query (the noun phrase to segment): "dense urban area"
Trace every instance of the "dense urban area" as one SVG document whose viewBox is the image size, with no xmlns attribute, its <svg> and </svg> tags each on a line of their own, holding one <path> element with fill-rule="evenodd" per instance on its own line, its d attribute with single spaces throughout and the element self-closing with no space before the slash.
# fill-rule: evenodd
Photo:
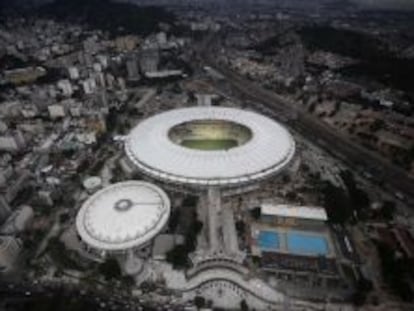
<svg viewBox="0 0 414 311">
<path fill-rule="evenodd" d="M 182 0 L 166 1 L 57 0 L 53 1 L 22 1 L 22 5 L 0 4 L 0 311 L 63 310 L 284 310 L 375 311 L 414 310 L 414 85 L 414 11 L 363 9 L 354 1 Z"/>
</svg>

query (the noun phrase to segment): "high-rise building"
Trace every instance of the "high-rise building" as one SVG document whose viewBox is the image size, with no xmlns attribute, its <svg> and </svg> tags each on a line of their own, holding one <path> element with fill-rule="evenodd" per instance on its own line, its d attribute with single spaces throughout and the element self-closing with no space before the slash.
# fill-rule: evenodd
<svg viewBox="0 0 414 311">
<path fill-rule="evenodd" d="M 135 55 L 131 55 L 129 59 L 127 59 L 126 63 L 128 75 L 128 79 L 134 81 L 134 80 L 138 80 L 140 78 L 139 73 L 138 65 L 136 56 Z"/>
<path fill-rule="evenodd" d="M 159 53 L 157 49 L 149 49 L 145 50 L 141 53 L 140 62 L 141 71 L 144 73 L 157 71 L 159 63 Z"/>
</svg>

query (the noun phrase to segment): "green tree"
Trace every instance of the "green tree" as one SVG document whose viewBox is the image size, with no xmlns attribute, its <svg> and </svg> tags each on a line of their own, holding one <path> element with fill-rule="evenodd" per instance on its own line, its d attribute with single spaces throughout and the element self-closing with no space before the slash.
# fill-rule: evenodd
<svg viewBox="0 0 414 311">
<path fill-rule="evenodd" d="M 198 309 L 200 309 L 204 307 L 206 303 L 206 301 L 204 297 L 200 296 L 195 296 L 194 301 L 194 303 Z"/>
<path fill-rule="evenodd" d="M 414 297 L 414 293 L 410 285 L 414 279 L 414 273 L 412 269 L 414 262 L 413 260 L 402 256 L 396 257 L 396 251 L 388 245 L 379 241 L 377 244 L 377 248 L 381 261 L 381 265 L 383 278 L 392 291 L 398 295 L 403 300 L 408 302 L 413 301 Z"/>
<path fill-rule="evenodd" d="M 186 245 L 177 245 L 171 250 L 166 254 L 166 261 L 172 264 L 173 268 L 176 269 L 182 269 L 188 267 L 189 263 L 188 256 L 188 249 L 184 246 Z"/>
<path fill-rule="evenodd" d="M 250 215 L 256 220 L 258 220 L 260 218 L 261 214 L 261 209 L 260 207 L 256 207 L 250 210 Z"/>
<path fill-rule="evenodd" d="M 249 311 L 249 307 L 245 299 L 244 299 L 240 301 L 240 310 L 243 311 Z"/>
<path fill-rule="evenodd" d="M 113 258 L 108 258 L 101 264 L 100 264 L 98 269 L 99 271 L 104 277 L 107 281 L 121 277 L 121 270 L 119 264 L 117 260 Z"/>
<path fill-rule="evenodd" d="M 334 223 L 343 224 L 350 220 L 352 216 L 352 210 L 350 206 L 349 198 L 345 192 L 345 191 L 329 182 L 324 182 L 322 189 L 324 201 L 324 206 L 326 209 L 328 216 L 330 222 Z"/>
<path fill-rule="evenodd" d="M 381 215 L 384 219 L 388 220 L 392 220 L 395 210 L 396 207 L 395 202 L 391 201 L 385 201 L 382 206 L 381 209 Z"/>
<path fill-rule="evenodd" d="M 355 291 L 352 298 L 354 305 L 358 306 L 362 306 L 366 301 L 367 296 L 369 293 L 373 288 L 372 282 L 368 280 L 361 276 L 356 285 Z"/>
</svg>

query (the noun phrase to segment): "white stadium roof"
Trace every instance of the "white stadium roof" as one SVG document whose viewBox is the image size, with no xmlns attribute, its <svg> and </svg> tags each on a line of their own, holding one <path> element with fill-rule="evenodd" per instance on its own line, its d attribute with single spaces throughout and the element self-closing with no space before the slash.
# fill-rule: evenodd
<svg viewBox="0 0 414 311">
<path fill-rule="evenodd" d="M 77 216 L 76 223 L 77 230 L 81 238 L 88 246 L 97 250 L 106 251 L 122 251 L 138 247 L 149 241 L 162 230 L 168 220 L 170 212 L 170 200 L 163 190 L 152 184 L 140 181 L 129 181 L 111 185 L 99 191 L 90 197 L 82 206 Z"/>
<path fill-rule="evenodd" d="M 251 182 L 279 172 L 287 166 L 295 154 L 295 143 L 289 132 L 282 126 L 268 117 L 249 111 L 234 108 L 214 107 L 193 107 L 171 110 L 151 117 L 138 124 L 125 139 L 125 149 L 128 156 L 139 169 L 150 176 L 166 181 L 194 185 L 236 185 Z M 177 125 L 198 120 L 223 120 L 240 124 L 250 129 L 253 137 L 246 143 L 240 146 L 226 150 L 218 150 L 210 151 L 190 149 L 176 144 L 170 140 L 168 135 L 171 128 Z"/>
</svg>

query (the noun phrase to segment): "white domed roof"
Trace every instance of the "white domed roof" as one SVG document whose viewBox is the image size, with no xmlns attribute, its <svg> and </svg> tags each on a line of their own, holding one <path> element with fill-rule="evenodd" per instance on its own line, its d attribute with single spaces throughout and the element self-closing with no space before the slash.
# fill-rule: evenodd
<svg viewBox="0 0 414 311">
<path fill-rule="evenodd" d="M 253 112 L 234 108 L 214 107 L 193 107 L 171 110 L 151 117 L 138 124 L 125 139 L 125 147 L 127 155 L 140 170 L 156 178 L 172 182 L 199 185 L 234 185 L 251 182 L 279 172 L 287 166 L 294 156 L 295 150 L 295 143 L 291 135 L 282 125 L 267 117 Z M 218 120 L 232 122 L 249 129 L 251 133 L 251 138 L 237 147 L 224 150 L 197 150 L 181 146 L 172 141 L 169 136 L 171 129 L 185 123 L 199 120 Z"/>
<path fill-rule="evenodd" d="M 126 250 L 131 248 L 138 247 L 153 238 L 164 226 L 168 220 L 170 211 L 170 202 L 164 191 L 155 185 L 146 182 L 138 181 L 129 181 L 111 185 L 97 192 L 86 201 L 81 208 L 77 216 L 76 222 L 77 230 L 83 241 L 91 247 L 100 250 Z"/>
</svg>

